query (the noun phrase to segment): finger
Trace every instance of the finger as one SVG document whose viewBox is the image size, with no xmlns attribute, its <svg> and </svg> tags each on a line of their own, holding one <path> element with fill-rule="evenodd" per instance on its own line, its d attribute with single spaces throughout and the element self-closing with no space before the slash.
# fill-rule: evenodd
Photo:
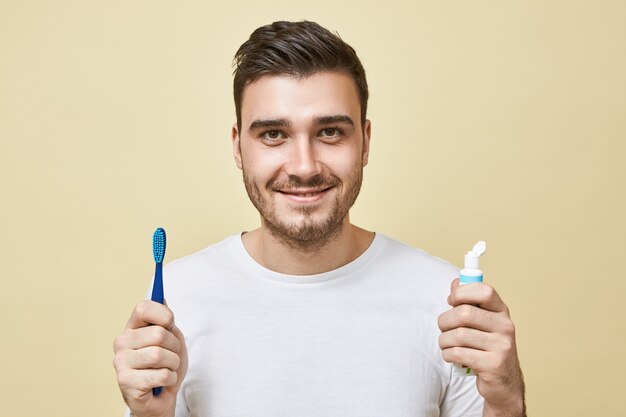
<svg viewBox="0 0 626 417">
<path fill-rule="evenodd" d="M 461 364 L 472 369 L 479 375 L 497 368 L 502 365 L 502 358 L 496 353 L 488 351 L 483 351 L 465 347 L 453 347 L 442 350 L 442 355 L 445 361 L 451 363 Z"/>
<path fill-rule="evenodd" d="M 484 371 L 489 363 L 493 361 L 494 354 L 487 351 L 483 351 L 465 347 L 450 347 L 442 350 L 442 357 L 446 362 L 460 364 L 473 369 L 477 373 Z"/>
<path fill-rule="evenodd" d="M 167 329 L 171 329 L 174 324 L 174 316 L 171 310 L 167 306 L 150 300 L 146 300 L 138 304 L 131 315 L 127 324 L 127 328 L 135 329 L 155 324 L 155 325 L 159 325 Z"/>
<path fill-rule="evenodd" d="M 185 339 L 183 334 L 181 330 L 175 325 L 174 325 L 171 330 L 171 331 L 181 344 L 185 344 Z"/>
<path fill-rule="evenodd" d="M 186 355 L 187 349 L 186 344 L 186 340 L 183 333 L 182 332 L 175 324 L 171 331 L 177 339 L 180 345 L 180 349 L 177 353 L 181 354 Z"/>
<path fill-rule="evenodd" d="M 487 350 L 496 343 L 495 338 L 493 334 L 466 327 L 460 327 L 444 332 L 442 332 L 439 337 L 439 345 L 442 350 L 447 348 L 456 347 L 467 347 L 480 350 Z"/>
<path fill-rule="evenodd" d="M 159 346 L 176 353 L 180 353 L 181 343 L 178 338 L 173 332 L 168 330 L 160 326 L 155 325 L 134 329 L 128 329 L 116 338 L 114 345 L 115 351 L 126 349 L 139 349 L 151 346 Z"/>
<path fill-rule="evenodd" d="M 157 369 L 166 368 L 172 371 L 176 371 L 180 364 L 180 359 L 177 354 L 168 350 L 154 346 L 153 346 L 131 351 L 128 355 L 128 366 L 133 369 Z"/>
<path fill-rule="evenodd" d="M 483 309 L 495 312 L 508 312 L 508 309 L 506 305 L 502 300 L 494 288 L 487 284 L 481 283 L 471 283 L 473 284 L 460 285 L 453 289 L 448 299 L 448 303 L 454 307 L 463 304 L 467 304 L 476 305 Z"/>
<path fill-rule="evenodd" d="M 455 278 L 455 279 L 451 281 L 450 289 L 450 293 L 454 292 L 455 288 L 457 288 L 460 284 L 459 278 Z M 449 294 L 447 301 L 448 304 L 451 305 L 450 296 Z"/>
<path fill-rule="evenodd" d="M 146 392 L 153 388 L 162 386 L 167 387 L 176 384 L 178 378 L 176 373 L 166 368 L 159 369 L 128 370 L 127 372 L 118 374 L 118 382 L 122 391 L 135 390 Z"/>
<path fill-rule="evenodd" d="M 438 326 L 442 332 L 448 331 L 460 327 L 466 327 L 487 332 L 496 332 L 508 326 L 510 320 L 505 314 L 492 312 L 469 304 L 462 304 L 441 314 L 438 319 Z"/>
</svg>

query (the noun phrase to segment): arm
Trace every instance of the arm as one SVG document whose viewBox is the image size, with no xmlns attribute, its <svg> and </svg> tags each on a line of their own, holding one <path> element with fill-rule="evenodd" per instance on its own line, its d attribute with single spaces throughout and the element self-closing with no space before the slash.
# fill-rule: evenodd
<svg viewBox="0 0 626 417">
<path fill-rule="evenodd" d="M 187 352 L 183 335 L 174 324 L 174 315 L 168 307 L 152 301 L 145 301 L 137 305 L 131 316 L 125 329 L 114 341 L 115 357 L 113 361 L 119 386 L 123 397 L 134 417 L 174 417 L 177 394 L 187 370 Z M 154 396 L 152 388 L 161 386 L 163 389 L 159 396 Z"/>
<path fill-rule="evenodd" d="M 515 329 L 507 307 L 493 288 L 483 283 L 477 283 L 460 286 L 457 278 L 453 281 L 448 302 L 453 308 L 439 316 L 438 322 L 441 333 L 439 342 L 444 360 L 453 363 L 461 363 L 472 368 L 476 373 L 476 383 L 478 391 L 484 399 L 483 417 L 525 417 L 524 383 L 516 349 Z"/>
</svg>

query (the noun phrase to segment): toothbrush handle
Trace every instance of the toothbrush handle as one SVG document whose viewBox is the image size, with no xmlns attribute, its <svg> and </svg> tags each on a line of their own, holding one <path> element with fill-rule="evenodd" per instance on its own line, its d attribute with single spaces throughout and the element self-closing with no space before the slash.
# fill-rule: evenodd
<svg viewBox="0 0 626 417">
<path fill-rule="evenodd" d="M 162 275 L 162 262 L 156 263 L 154 280 L 152 292 L 151 300 L 163 304 L 164 302 L 164 295 Z"/>
<path fill-rule="evenodd" d="M 164 303 L 164 295 L 162 275 L 162 262 L 156 263 L 154 280 L 151 298 L 151 300 L 162 304 Z M 153 395 L 158 396 L 162 391 L 162 387 L 154 387 L 153 390 Z"/>
</svg>

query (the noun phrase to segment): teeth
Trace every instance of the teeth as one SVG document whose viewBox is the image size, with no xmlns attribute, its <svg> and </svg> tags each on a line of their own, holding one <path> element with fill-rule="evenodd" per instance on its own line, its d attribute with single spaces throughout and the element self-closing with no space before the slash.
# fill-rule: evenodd
<svg viewBox="0 0 626 417">
<path fill-rule="evenodd" d="M 315 196 L 327 190 L 325 189 L 307 193 L 301 193 L 294 190 L 290 191 L 286 190 L 285 191 L 281 191 L 282 193 L 300 197 L 310 197 Z"/>
<path fill-rule="evenodd" d="M 308 193 L 304 193 L 292 192 L 285 191 L 284 193 L 293 195 L 297 196 L 306 197 L 314 196 L 320 193 L 325 190 L 321 190 L 319 191 L 312 192 Z"/>
</svg>

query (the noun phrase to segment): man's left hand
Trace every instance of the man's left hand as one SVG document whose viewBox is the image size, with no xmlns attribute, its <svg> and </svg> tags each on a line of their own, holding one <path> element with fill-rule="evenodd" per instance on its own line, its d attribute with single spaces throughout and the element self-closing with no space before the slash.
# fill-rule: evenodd
<svg viewBox="0 0 626 417">
<path fill-rule="evenodd" d="M 493 288 L 485 283 L 474 283 L 461 286 L 457 277 L 452 283 L 448 302 L 453 308 L 439 316 L 438 323 L 441 333 L 439 343 L 445 361 L 464 365 L 473 369 L 477 376 L 476 380 L 478 391 L 484 399 L 484 409 L 483 416 L 505 416 L 518 417 L 525 416 L 524 393 L 524 382 L 516 350 L 515 329 L 507 307 Z"/>
</svg>

